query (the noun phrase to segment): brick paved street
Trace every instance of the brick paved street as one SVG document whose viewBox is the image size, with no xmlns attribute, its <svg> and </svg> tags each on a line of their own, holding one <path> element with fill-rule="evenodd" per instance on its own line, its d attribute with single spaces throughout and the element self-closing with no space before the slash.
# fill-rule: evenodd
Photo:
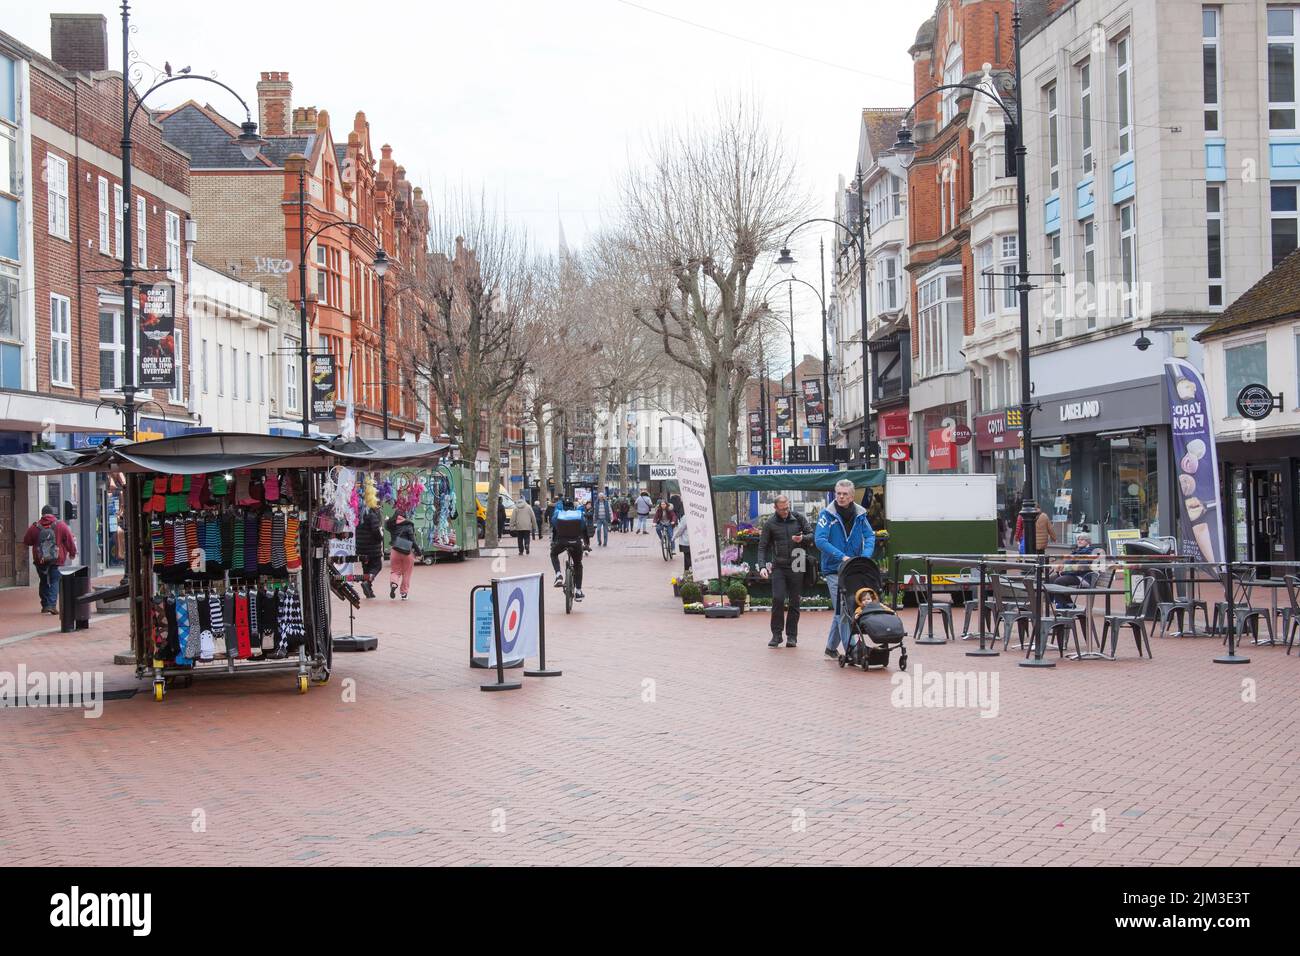
<svg viewBox="0 0 1300 956">
<path fill-rule="evenodd" d="M 0 773 L 9 785 L 0 809 L 0 858 L 11 864 L 517 864 L 1293 864 L 1300 860 L 1300 786 L 1293 725 L 1300 660 L 1278 648 L 1252 648 L 1248 667 L 1213 665 L 1217 640 L 1153 641 L 1154 661 L 1137 661 L 1130 642 L 1117 662 L 1064 662 L 1052 671 L 1020 668 L 1015 650 L 994 659 L 966 658 L 970 643 L 910 648 L 913 669 L 987 670 L 999 678 L 999 712 L 989 719 L 972 709 L 892 707 L 890 674 L 843 670 L 821 656 L 828 614 L 806 614 L 802 647 L 770 651 L 763 615 L 718 622 L 682 615 L 653 538 L 619 535 L 589 559 L 588 598 L 568 619 L 554 600 L 547 620 L 552 661 L 565 675 L 500 695 L 477 691 L 486 673 L 467 668 L 467 590 L 492 574 L 489 559 L 418 569 L 411 602 L 369 601 L 358 627 L 381 638 L 377 653 L 338 656 L 333 681 L 299 697 L 286 674 L 176 688 L 158 705 L 147 693 L 108 702 L 98 721 L 73 710 L 0 710 Z M 0 643 L 0 671 L 104 668 L 111 688 L 132 685 L 130 669 L 108 664 L 126 644 L 124 618 L 97 619 L 90 632 Z M 509 560 L 509 572 L 542 568 L 546 554 L 536 546 L 531 558 Z M 1241 701 L 1246 677 L 1256 682 L 1257 703 Z M 356 703 L 342 702 L 346 677 L 355 679 Z M 206 832 L 192 832 L 195 810 L 204 814 Z"/>
</svg>

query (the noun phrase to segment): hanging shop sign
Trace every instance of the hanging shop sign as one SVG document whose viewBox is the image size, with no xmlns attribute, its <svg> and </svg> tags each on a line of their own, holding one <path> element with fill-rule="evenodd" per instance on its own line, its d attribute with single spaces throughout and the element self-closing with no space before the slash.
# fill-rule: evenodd
<svg viewBox="0 0 1300 956">
<path fill-rule="evenodd" d="M 334 356 L 330 354 L 311 356 L 311 401 L 312 421 L 334 421 L 337 389 L 336 372 Z"/>
<path fill-rule="evenodd" d="M 958 423 L 954 426 L 953 435 L 953 440 L 956 445 L 961 446 L 969 444 L 972 439 L 972 431 L 969 426 L 964 423 Z"/>
<path fill-rule="evenodd" d="M 650 465 L 650 480 L 655 481 L 674 480 L 677 475 L 676 465 L 667 464 L 669 465 Z"/>
<path fill-rule="evenodd" d="M 906 409 L 900 411 L 884 412 L 879 415 L 879 437 L 883 439 L 905 438 L 909 437 L 909 413 Z"/>
<path fill-rule="evenodd" d="M 1241 389 L 1236 398 L 1236 409 L 1242 417 L 1256 421 L 1264 420 L 1275 410 L 1281 411 L 1283 398 L 1281 393 L 1274 395 L 1264 384 L 1248 384 Z"/>
<path fill-rule="evenodd" d="M 805 423 L 810 426 L 823 426 L 826 420 L 825 416 L 824 399 L 822 393 L 822 382 L 818 379 L 806 379 L 801 382 L 803 393 L 805 412 Z"/>
<path fill-rule="evenodd" d="M 973 430 L 976 449 L 980 451 L 994 451 L 1019 447 L 1022 429 L 1008 424 L 1009 411 L 976 416 Z"/>
<path fill-rule="evenodd" d="M 911 460 L 911 448 L 910 444 L 890 444 L 888 447 L 887 456 L 890 461 L 901 462 Z"/>
<path fill-rule="evenodd" d="M 775 407 L 776 433 L 779 438 L 786 438 L 792 436 L 791 414 L 793 406 L 792 397 L 787 395 L 780 395 L 775 398 L 774 403 Z"/>
<path fill-rule="evenodd" d="M 1178 357 L 1165 360 L 1165 382 L 1170 411 L 1170 418 L 1178 485 L 1178 529 L 1179 553 L 1212 562 L 1224 560 L 1223 521 L 1217 456 L 1207 391 L 1199 369 Z"/>
</svg>

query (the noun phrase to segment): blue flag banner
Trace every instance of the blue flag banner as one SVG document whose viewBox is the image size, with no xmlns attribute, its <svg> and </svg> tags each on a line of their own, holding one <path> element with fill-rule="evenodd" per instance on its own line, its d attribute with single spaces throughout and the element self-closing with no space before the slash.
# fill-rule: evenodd
<svg viewBox="0 0 1300 956">
<path fill-rule="evenodd" d="M 1180 554 L 1209 562 L 1223 562 L 1225 555 L 1218 463 L 1207 391 L 1200 371 L 1185 360 L 1169 357 L 1165 362 L 1165 379 L 1167 396 L 1170 403 L 1174 459 L 1177 477 L 1176 532 Z"/>
</svg>

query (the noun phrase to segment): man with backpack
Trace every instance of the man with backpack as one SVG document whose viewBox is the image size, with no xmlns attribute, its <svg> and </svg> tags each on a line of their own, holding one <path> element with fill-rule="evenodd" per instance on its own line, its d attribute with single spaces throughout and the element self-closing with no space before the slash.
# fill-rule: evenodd
<svg viewBox="0 0 1300 956">
<path fill-rule="evenodd" d="M 31 548 L 33 561 L 40 581 L 39 591 L 43 613 L 57 614 L 59 568 L 77 555 L 76 544 L 69 527 L 57 518 L 54 506 L 46 504 L 42 509 L 41 518 L 30 526 L 23 539 L 23 545 Z"/>
<path fill-rule="evenodd" d="M 772 579 L 772 606 L 770 623 L 772 635 L 768 647 L 780 647 L 784 630 L 786 647 L 796 648 L 801 595 L 805 570 L 806 546 L 813 534 L 806 517 L 791 509 L 788 497 L 782 493 L 775 500 L 775 513 L 766 520 L 760 536 L 758 562 L 761 577 Z"/>
</svg>

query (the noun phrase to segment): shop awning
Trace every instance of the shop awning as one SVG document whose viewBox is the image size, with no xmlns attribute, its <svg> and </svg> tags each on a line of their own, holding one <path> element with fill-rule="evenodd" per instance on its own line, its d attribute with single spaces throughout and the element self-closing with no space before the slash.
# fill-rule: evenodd
<svg viewBox="0 0 1300 956">
<path fill-rule="evenodd" d="M 35 451 L 21 454 L 0 456 L 0 468 L 30 474 L 70 474 L 108 470 L 107 463 L 111 458 L 105 446 L 91 449 Z"/>
<path fill-rule="evenodd" d="M 885 473 L 883 469 L 863 469 L 785 474 L 737 475 L 712 476 L 712 489 L 716 492 L 749 491 L 832 491 L 836 483 L 842 480 L 850 480 L 857 488 L 879 486 L 885 484 Z"/>
<path fill-rule="evenodd" d="M 386 470 L 400 468 L 431 467 L 439 463 L 450 446 L 448 443 L 418 442 L 409 442 L 402 440 L 368 438 L 355 440 L 347 443 L 336 441 L 319 447 L 321 451 L 329 460 L 328 464 L 342 465 L 356 469 L 373 470 Z"/>
</svg>

